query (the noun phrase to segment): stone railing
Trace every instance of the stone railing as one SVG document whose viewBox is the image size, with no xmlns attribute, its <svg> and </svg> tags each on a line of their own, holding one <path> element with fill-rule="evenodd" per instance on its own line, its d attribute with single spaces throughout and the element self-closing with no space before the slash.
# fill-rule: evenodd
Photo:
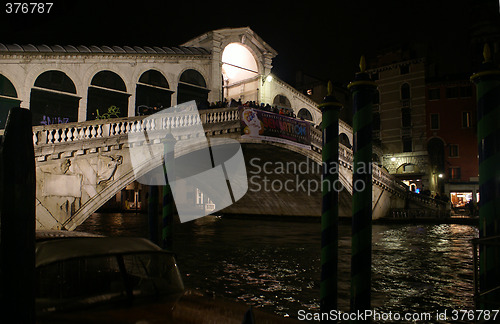
<svg viewBox="0 0 500 324">
<path fill-rule="evenodd" d="M 401 194 L 404 194 L 408 192 L 408 187 L 404 183 L 390 175 L 388 172 L 374 163 L 372 163 L 372 175 L 374 182 L 385 185 L 387 187 L 393 189 Z M 353 150 L 339 143 L 339 162 L 352 171 L 353 155 Z M 316 151 L 321 154 L 322 148 L 322 131 L 313 127 L 311 129 L 311 144 Z M 347 127 L 351 127 L 346 124 Z"/>
<path fill-rule="evenodd" d="M 413 192 L 409 192 L 409 197 L 414 201 L 427 205 L 439 207 L 446 208 L 448 204 L 448 202 L 440 199 L 435 199 L 429 196 L 426 196 L 422 194 L 417 194 Z"/>
<path fill-rule="evenodd" d="M 239 113 L 238 108 L 219 108 L 217 109 L 203 110 L 185 113 L 161 115 L 157 118 L 149 118 L 152 116 L 141 116 L 88 121 L 72 123 L 37 126 L 33 127 L 33 141 L 35 148 L 52 147 L 56 144 L 75 144 L 86 141 L 103 140 L 139 133 L 144 131 L 151 132 L 173 128 L 181 128 L 199 124 L 208 125 L 239 121 Z M 393 177 L 386 171 L 372 163 L 372 173 L 374 181 L 384 185 L 401 193 L 409 191 L 407 186 Z M 353 155 L 352 150 L 339 143 L 339 162 L 352 171 Z M 311 145 L 314 150 L 321 154 L 322 148 L 322 131 L 311 126 Z"/>
<path fill-rule="evenodd" d="M 449 218 L 451 213 L 444 208 L 434 209 L 424 208 L 412 209 L 391 209 L 389 216 L 389 218 L 402 219 L 422 219 L 429 218 L 433 219 L 438 218 Z"/>
<path fill-rule="evenodd" d="M 157 118 L 147 118 L 143 116 L 87 121 L 83 122 L 37 126 L 33 127 L 33 140 L 35 147 L 39 146 L 69 143 L 121 136 L 133 133 L 139 133 L 143 131 L 154 131 L 172 128 L 179 128 L 188 127 L 197 124 L 214 124 L 239 120 L 238 110 L 233 108 L 229 109 L 223 107 L 222 109 L 202 110 L 198 112 L 161 115 Z"/>
</svg>

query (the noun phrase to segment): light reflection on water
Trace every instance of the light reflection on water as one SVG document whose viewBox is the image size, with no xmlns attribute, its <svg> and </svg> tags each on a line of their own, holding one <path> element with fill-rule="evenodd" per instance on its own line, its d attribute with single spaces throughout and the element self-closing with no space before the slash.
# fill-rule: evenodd
<svg viewBox="0 0 500 324">
<path fill-rule="evenodd" d="M 319 311 L 320 245 L 320 222 L 303 222 L 276 220 L 226 219 L 207 217 L 196 221 L 175 225 L 174 250 L 187 288 L 201 290 L 208 294 L 226 297 L 262 307 L 269 311 L 296 317 L 299 310 Z M 405 312 L 434 312 L 446 309 L 473 309 L 472 249 L 470 240 L 478 236 L 475 226 L 446 224 L 442 225 L 373 225 L 373 254 L 372 307 L 380 311 Z M 77 229 L 79 230 L 119 236 L 147 236 L 147 216 L 139 214 L 95 214 Z M 340 225 L 339 233 L 339 310 L 349 311 L 350 243 L 350 226 Z"/>
</svg>

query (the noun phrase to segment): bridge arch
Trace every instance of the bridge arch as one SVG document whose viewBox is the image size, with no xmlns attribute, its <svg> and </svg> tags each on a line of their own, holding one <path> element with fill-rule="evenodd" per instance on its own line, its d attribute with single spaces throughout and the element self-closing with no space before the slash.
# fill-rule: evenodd
<svg viewBox="0 0 500 324">
<path fill-rule="evenodd" d="M 141 175 L 134 172 L 129 152 L 131 147 L 142 146 L 141 140 L 128 142 L 128 136 L 141 132 L 143 119 L 136 117 L 107 120 L 101 120 L 78 123 L 33 127 L 33 136 L 35 147 L 37 182 L 37 228 L 60 228 L 73 229 L 110 198 Z M 237 108 L 222 108 L 199 111 L 200 117 L 208 137 L 227 137 L 240 140 L 241 144 L 256 145 L 260 146 L 255 152 L 266 160 L 274 156 L 283 161 L 303 161 L 304 157 L 319 165 L 321 161 L 321 132 L 311 127 L 311 148 L 240 137 L 240 122 Z M 407 188 L 385 170 L 373 164 L 373 175 L 374 201 L 374 219 L 387 214 L 389 208 L 399 208 L 406 196 Z M 339 178 L 347 193 L 351 193 L 352 171 L 352 151 L 340 143 L 339 148 Z M 161 164 L 163 150 L 155 150 L 156 155 L 138 162 L 145 165 L 140 171 L 144 173 Z M 282 207 L 283 215 L 297 215 L 296 209 L 300 207 L 294 197 L 284 195 Z M 160 139 L 163 132 L 150 132 L 149 139 L 162 148 Z M 155 130 L 162 130 L 170 123 L 157 122 L 146 125 Z M 188 149 L 176 153 L 176 158 L 199 148 L 198 142 Z M 309 212 L 316 212 L 321 201 L 316 201 L 309 206 Z M 318 182 L 319 168 L 315 170 L 317 178 L 310 177 L 306 179 Z M 341 123 L 341 130 L 348 131 L 350 126 Z M 261 201 L 259 206 L 273 207 L 272 203 L 265 205 Z M 246 206 L 251 206 L 259 201 L 250 201 Z M 283 154 L 285 149 L 296 156 Z M 288 180 L 275 172 L 278 176 L 278 180 Z M 344 193 L 344 202 L 351 201 Z M 281 201 L 277 195 L 273 201 Z M 259 148 L 265 148 L 267 143 L 267 152 Z M 188 118 L 185 123 L 190 123 Z"/>
<path fill-rule="evenodd" d="M 40 74 L 35 80 L 30 93 L 30 109 L 32 113 L 32 125 L 38 125 L 59 124 L 61 123 L 76 122 L 78 118 L 79 102 L 81 97 L 77 95 L 77 89 L 74 82 L 66 73 L 58 70 L 49 70 Z"/>
<path fill-rule="evenodd" d="M 91 80 L 88 88 L 87 101 L 87 120 L 93 120 L 102 118 L 107 114 L 110 107 L 118 107 L 114 114 L 110 114 L 110 117 L 126 117 L 128 114 L 129 99 L 130 95 L 127 91 L 126 83 L 122 77 L 114 71 L 108 70 L 102 70 L 96 73 L 95 73 Z"/>
<path fill-rule="evenodd" d="M 412 173 L 416 173 L 420 172 L 420 171 L 419 167 L 415 164 L 411 163 L 404 163 L 400 165 L 399 165 L 396 171 L 397 174 Z"/>
</svg>

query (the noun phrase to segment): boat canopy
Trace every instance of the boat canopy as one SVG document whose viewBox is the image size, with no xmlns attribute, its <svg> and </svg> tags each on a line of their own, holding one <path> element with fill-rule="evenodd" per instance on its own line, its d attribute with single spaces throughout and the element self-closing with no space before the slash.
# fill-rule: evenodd
<svg viewBox="0 0 500 324">
<path fill-rule="evenodd" d="M 75 237 L 73 238 L 66 238 L 43 241 L 36 244 L 36 257 L 35 266 L 38 267 L 55 262 L 78 258 L 91 257 L 96 257 L 109 255 L 141 253 L 149 252 L 160 253 L 167 253 L 172 254 L 171 252 L 165 251 L 153 243 L 146 239 L 142 238 L 116 237 Z"/>
</svg>

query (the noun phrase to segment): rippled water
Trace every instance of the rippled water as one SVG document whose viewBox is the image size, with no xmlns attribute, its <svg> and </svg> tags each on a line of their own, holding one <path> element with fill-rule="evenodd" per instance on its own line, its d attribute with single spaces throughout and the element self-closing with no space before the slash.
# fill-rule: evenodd
<svg viewBox="0 0 500 324">
<path fill-rule="evenodd" d="M 320 245 L 320 225 L 318 221 L 307 222 L 272 220 L 206 217 L 196 221 L 177 225 L 175 229 L 174 248 L 186 287 L 260 306 L 269 311 L 296 318 L 299 310 L 319 311 Z M 475 226 L 446 224 L 442 225 L 373 225 L 373 254 L 372 307 L 380 311 L 405 312 L 434 312 L 446 309 L 473 309 L 472 239 L 478 236 Z M 138 214 L 95 214 L 77 229 L 109 235 L 132 236 L 147 236 L 147 216 Z M 340 225 L 339 230 L 339 310 L 349 310 L 350 244 L 350 226 Z"/>
</svg>

